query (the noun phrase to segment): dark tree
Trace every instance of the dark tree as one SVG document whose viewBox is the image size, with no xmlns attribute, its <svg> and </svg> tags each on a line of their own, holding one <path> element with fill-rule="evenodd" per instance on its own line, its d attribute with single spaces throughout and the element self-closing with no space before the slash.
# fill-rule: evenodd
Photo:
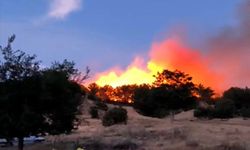
<svg viewBox="0 0 250 150">
<path fill-rule="evenodd" d="M 154 77 L 156 77 L 156 81 L 154 82 L 154 86 L 151 88 L 144 87 L 140 88 L 137 89 L 134 96 L 134 107 L 138 112 L 143 114 L 146 115 L 156 117 L 163 117 L 172 112 L 174 112 L 180 110 L 188 110 L 193 108 L 195 104 L 195 100 L 194 91 L 195 87 L 192 81 L 192 79 L 189 75 L 177 70 L 175 71 L 164 70 L 163 72 L 159 73 Z"/>
<path fill-rule="evenodd" d="M 69 61 L 66 59 L 61 63 L 57 61 L 51 64 L 53 65 L 49 68 L 49 70 L 53 70 L 55 71 L 64 73 L 69 79 L 79 83 L 81 83 L 85 80 L 89 78 L 89 75 L 90 71 L 89 67 L 86 67 L 86 73 L 84 75 L 80 72 L 79 71 L 79 70 L 75 68 L 75 63 L 73 61 Z"/>
<path fill-rule="evenodd" d="M 235 106 L 233 101 L 229 99 L 221 99 L 217 101 L 216 100 L 215 107 L 213 114 L 213 117 L 218 118 L 232 118 L 234 116 L 235 112 Z"/>
<path fill-rule="evenodd" d="M 236 110 L 236 115 L 240 115 L 244 117 L 250 117 L 249 113 L 250 111 L 250 89 L 246 87 L 247 88 L 243 88 L 233 87 L 227 90 L 223 93 L 223 98 L 226 99 L 231 99 L 234 103 Z"/>
<path fill-rule="evenodd" d="M 209 87 L 205 87 L 201 84 L 200 84 L 196 86 L 195 89 L 195 94 L 198 98 L 198 100 L 203 101 L 210 103 L 211 103 L 210 100 L 211 102 L 212 98 L 214 95 L 215 94 L 213 90 Z"/>
<path fill-rule="evenodd" d="M 88 92 L 89 90 L 88 95 L 89 93 L 88 97 L 89 99 L 96 100 L 97 98 L 97 94 L 100 88 L 96 83 L 92 83 L 88 85 Z"/>
<path fill-rule="evenodd" d="M 73 67 L 67 67 L 72 65 L 66 65 L 58 63 L 59 69 L 53 65 L 51 68 L 43 70 L 39 70 L 39 61 L 36 61 L 35 56 L 30 56 L 19 50 L 17 51 L 13 51 L 11 45 L 15 38 L 13 35 L 8 41 L 8 45 L 4 48 L 1 47 L 1 51 L 3 55 L 3 59 L 0 66 L 0 136 L 9 140 L 15 137 L 18 137 L 18 149 L 23 150 L 23 139 L 25 136 L 36 135 L 53 134 L 68 133 L 76 127 L 78 121 L 76 116 L 78 112 L 78 108 L 82 100 L 81 96 L 83 93 L 80 86 L 75 82 L 70 79 L 74 69 Z"/>
<path fill-rule="evenodd" d="M 0 50 L 2 54 L 3 60 L 1 61 L 0 62 L 1 63 L 0 68 L 0 82 L 4 82 L 7 80 L 21 80 L 34 75 L 38 73 L 39 69 L 39 65 L 40 61 L 37 61 L 35 55 L 29 55 L 25 54 L 25 52 L 18 50 L 15 51 L 13 50 L 11 45 L 12 43 L 15 39 L 15 34 L 8 39 L 8 43 L 6 47 L 4 47 L 0 46 Z"/>
<path fill-rule="evenodd" d="M 228 99 L 232 99 L 230 100 L 234 101 L 236 108 L 237 109 L 239 110 L 245 107 L 248 108 L 250 108 L 250 89 L 248 88 L 243 88 L 233 87 L 227 90 L 223 93 L 223 98 Z"/>
<path fill-rule="evenodd" d="M 115 107 L 107 111 L 104 115 L 102 119 L 102 122 L 103 126 L 110 126 L 115 124 L 124 123 L 126 124 L 127 122 L 128 117 L 127 112 L 127 110 L 121 107 Z"/>
</svg>

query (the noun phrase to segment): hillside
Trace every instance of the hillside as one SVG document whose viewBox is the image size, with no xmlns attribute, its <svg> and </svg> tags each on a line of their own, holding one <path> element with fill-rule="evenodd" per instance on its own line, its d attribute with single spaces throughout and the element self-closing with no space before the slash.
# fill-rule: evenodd
<svg viewBox="0 0 250 150">
<path fill-rule="evenodd" d="M 89 115 L 85 112 L 83 118 L 85 119 L 79 129 L 70 135 L 63 135 L 55 137 L 47 137 L 47 142 L 30 145 L 24 148 L 28 150 L 50 150 L 52 141 L 56 141 L 55 146 L 56 144 L 57 149 L 67 150 L 74 149 L 76 144 L 83 145 L 86 150 L 105 149 L 126 149 L 153 150 L 151 149 L 160 150 L 195 150 L 193 149 L 202 150 L 211 150 L 215 149 L 220 150 L 226 150 L 230 149 L 235 150 L 244 150 L 250 149 L 250 120 L 244 120 L 241 118 L 236 118 L 228 120 L 212 119 L 214 120 L 200 120 L 193 117 L 193 111 L 182 112 L 176 115 L 174 121 L 171 121 L 169 117 L 160 119 L 142 116 L 135 112 L 133 108 L 129 107 L 125 107 L 128 112 L 128 121 L 127 125 L 122 124 L 109 127 L 103 127 L 100 120 L 94 119 L 90 119 Z M 86 108 L 93 104 L 91 100 L 84 103 Z M 14 148 L 1 148 L 4 150 L 11 150 Z M 111 104 L 109 107 L 113 107 Z"/>
</svg>

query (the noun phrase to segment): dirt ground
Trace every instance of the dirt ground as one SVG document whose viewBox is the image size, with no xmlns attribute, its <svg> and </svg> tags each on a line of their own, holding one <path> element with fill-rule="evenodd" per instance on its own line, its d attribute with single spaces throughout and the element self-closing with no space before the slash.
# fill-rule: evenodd
<svg viewBox="0 0 250 150">
<path fill-rule="evenodd" d="M 215 150 L 250 150 L 250 120 L 245 120 L 241 118 L 237 118 L 226 120 L 215 119 L 211 120 L 201 120 L 193 117 L 193 111 L 182 112 L 182 113 L 175 115 L 174 121 L 167 117 L 163 119 L 152 118 L 139 115 L 139 114 L 132 109 L 134 108 L 126 107 L 128 111 L 128 123 L 126 124 L 115 125 L 110 127 L 103 127 L 100 120 L 94 119 L 90 119 L 90 116 L 86 115 L 84 116 L 85 120 L 80 128 L 76 131 L 69 135 L 62 135 L 55 137 L 46 137 L 46 142 L 25 146 L 25 150 L 51 150 L 54 142 L 55 149 L 60 150 L 71 150 L 76 149 L 77 145 L 84 147 L 84 150 L 98 150 L 127 149 L 132 150 L 136 149 L 141 150 Z M 13 150 L 18 148 L 13 147 L 11 148 L 0 148 L 4 150 Z"/>
</svg>

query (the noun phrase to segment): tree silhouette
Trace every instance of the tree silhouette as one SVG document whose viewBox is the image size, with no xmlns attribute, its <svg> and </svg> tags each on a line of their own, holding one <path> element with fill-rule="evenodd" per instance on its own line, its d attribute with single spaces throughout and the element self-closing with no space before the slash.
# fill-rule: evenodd
<svg viewBox="0 0 250 150">
<path fill-rule="evenodd" d="M 198 100 L 203 101 L 209 103 L 211 103 L 212 98 L 214 95 L 215 94 L 213 90 L 209 87 L 205 87 L 201 84 L 200 84 L 196 86 L 195 89 L 195 94 L 198 98 Z"/>
<path fill-rule="evenodd" d="M 195 104 L 195 97 L 193 94 L 195 87 L 192 81 L 192 77 L 185 73 L 177 70 L 175 71 L 164 70 L 163 72 L 159 73 L 155 76 L 156 80 L 151 88 L 146 86 L 139 88 L 135 91 L 134 100 L 134 108 L 140 113 L 144 115 L 155 117 L 163 117 L 172 112 L 180 110 L 188 110 L 193 108 Z"/>
<path fill-rule="evenodd" d="M 250 89 L 246 87 L 247 88 L 243 88 L 233 87 L 227 90 L 223 93 L 223 98 L 230 99 L 234 101 L 235 105 L 238 110 L 241 109 L 245 107 L 250 108 Z"/>
<path fill-rule="evenodd" d="M 25 136 L 36 135 L 53 134 L 68 133 L 76 127 L 78 121 L 76 116 L 78 112 L 78 109 L 82 100 L 81 96 L 83 93 L 79 84 L 71 80 L 70 81 L 71 75 L 75 75 L 74 65 L 70 64 L 65 61 L 62 64 L 58 63 L 50 68 L 42 70 L 39 70 L 39 61 L 36 61 L 36 56 L 31 56 L 19 50 L 17 51 L 13 51 L 11 45 L 15 38 L 13 35 L 8 41 L 7 47 L 1 48 L 3 59 L 0 66 L 0 136 L 9 139 L 16 137 L 18 138 L 18 149 L 23 150 L 23 139 Z"/>
</svg>

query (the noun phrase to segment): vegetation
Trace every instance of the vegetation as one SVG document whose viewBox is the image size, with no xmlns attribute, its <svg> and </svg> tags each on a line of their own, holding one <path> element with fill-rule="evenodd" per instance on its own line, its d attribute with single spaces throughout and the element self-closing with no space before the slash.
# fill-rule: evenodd
<svg viewBox="0 0 250 150">
<path fill-rule="evenodd" d="M 114 107 L 116 108 L 113 108 L 109 110 L 105 113 L 103 118 L 102 121 L 103 126 L 109 126 L 120 123 L 125 123 L 126 125 L 128 117 L 127 114 L 127 110 L 123 108 L 119 107 Z"/>
<path fill-rule="evenodd" d="M 92 106 L 91 108 L 90 106 L 89 112 L 91 116 L 91 118 L 95 119 L 93 118 L 99 118 L 98 110 L 96 106 Z"/>
<path fill-rule="evenodd" d="M 40 70 L 40 62 L 36 60 L 36 55 L 31 56 L 20 50 L 14 51 L 11 46 L 11 45 L 15 38 L 14 34 L 13 36 L 9 38 L 7 46 L 1 49 L 3 60 L 0 65 L 0 137 L 6 138 L 10 141 L 13 137 L 18 137 L 18 149 L 23 150 L 23 139 L 25 136 L 50 134 L 54 135 L 64 133 L 69 133 L 78 126 L 77 114 L 79 113 L 78 109 L 82 101 L 82 96 L 84 93 L 78 83 L 73 79 L 82 80 L 87 79 L 87 75 L 75 78 L 80 73 L 74 67 L 74 63 L 66 60 L 62 63 L 55 62 L 50 68 Z"/>
<path fill-rule="evenodd" d="M 155 76 L 156 80 L 153 87 L 149 87 L 145 85 L 140 87 L 135 90 L 134 98 L 134 102 L 133 106 L 139 113 L 147 116 L 156 117 L 163 117 L 167 115 L 171 112 L 182 110 L 188 110 L 194 108 L 196 99 L 193 93 L 195 89 L 192 79 L 189 75 L 177 70 L 175 71 L 164 70 L 163 72 L 159 73 Z"/>
<path fill-rule="evenodd" d="M 101 101 L 96 101 L 95 106 L 96 104 L 97 109 L 104 110 L 102 111 L 107 111 L 108 109 L 108 107 L 106 103 Z"/>
<path fill-rule="evenodd" d="M 134 94 L 135 89 L 139 88 L 138 87 L 137 85 L 125 85 L 114 88 L 112 86 L 106 85 L 102 87 L 98 86 L 96 83 L 92 83 L 88 85 L 89 92 L 89 96 L 87 96 L 91 99 L 99 101 L 104 101 L 110 103 L 114 102 L 116 103 L 125 104 L 127 105 L 133 103 L 133 99 L 132 98 Z"/>
<path fill-rule="evenodd" d="M 213 108 L 205 108 L 199 107 L 195 109 L 194 112 L 194 117 L 201 118 L 206 118 L 210 119 L 213 118 Z"/>
<path fill-rule="evenodd" d="M 223 98 L 231 99 L 234 103 L 237 110 L 237 115 L 240 115 L 241 110 L 244 109 L 250 109 L 250 89 L 248 88 L 241 88 L 233 87 L 227 90 L 223 93 Z"/>
<path fill-rule="evenodd" d="M 215 107 L 213 114 L 213 117 L 216 118 L 231 118 L 233 117 L 235 113 L 235 109 L 234 102 L 232 100 L 228 99 L 221 99 L 217 101 L 216 100 Z"/>
<path fill-rule="evenodd" d="M 250 108 L 242 108 L 240 113 L 242 117 L 246 118 L 250 118 Z"/>
<path fill-rule="evenodd" d="M 245 118 L 249 118 L 250 116 L 250 89 L 246 88 L 244 88 L 246 89 L 233 87 L 228 90 L 226 90 L 223 94 L 223 96 L 217 99 L 210 98 L 210 100 L 208 101 L 200 101 L 203 103 L 203 107 L 198 106 L 195 110 L 194 112 L 194 116 L 196 117 L 215 118 L 231 118 L 235 116 L 241 116 Z M 204 102 L 206 105 L 206 107 L 204 107 Z"/>
</svg>

